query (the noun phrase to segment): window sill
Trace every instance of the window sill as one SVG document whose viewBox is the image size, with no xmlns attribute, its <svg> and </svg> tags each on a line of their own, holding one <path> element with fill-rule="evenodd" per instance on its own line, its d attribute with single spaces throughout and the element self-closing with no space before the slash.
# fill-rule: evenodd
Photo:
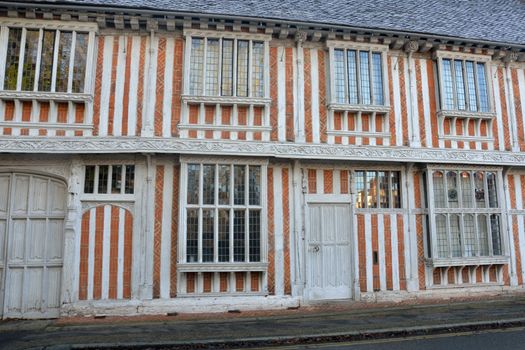
<svg viewBox="0 0 525 350">
<path fill-rule="evenodd" d="M 213 104 L 228 105 L 265 106 L 269 106 L 272 102 L 271 98 L 264 98 L 242 97 L 220 96 L 203 96 L 183 95 L 181 98 L 183 103 L 198 104 Z"/>
<path fill-rule="evenodd" d="M 241 132 L 245 131 L 250 132 L 268 132 L 272 130 L 272 127 L 260 126 L 255 126 L 239 125 L 235 126 L 229 125 L 200 124 L 179 124 L 178 127 L 181 130 L 189 130 L 218 131 Z"/>
<path fill-rule="evenodd" d="M 177 268 L 179 272 L 235 272 L 237 271 L 242 272 L 251 271 L 255 272 L 266 271 L 268 263 L 255 262 L 257 263 L 178 263 Z"/>
<path fill-rule="evenodd" d="M 328 130 L 326 135 L 335 136 L 339 136 L 358 137 L 362 137 L 383 138 L 390 138 L 390 133 L 379 132 L 357 131 L 335 130 Z"/>
<path fill-rule="evenodd" d="M 458 141 L 469 142 L 493 142 L 494 138 L 492 137 L 480 136 L 474 136 L 454 135 L 442 135 L 438 137 L 442 140 Z"/>
<path fill-rule="evenodd" d="M 487 257 L 467 257 L 445 258 L 427 259 L 426 262 L 427 266 L 434 267 L 442 267 L 465 266 L 491 265 L 509 264 L 509 256 L 489 256 Z"/>
<path fill-rule="evenodd" d="M 458 110 L 442 110 L 437 113 L 438 117 L 453 118 L 465 118 L 482 119 L 486 119 L 490 120 L 496 118 L 496 113 L 494 112 L 477 112 Z"/>
<path fill-rule="evenodd" d="M 390 106 L 380 105 L 357 105 L 347 104 L 335 103 L 331 103 L 327 106 L 329 110 L 337 111 L 360 112 L 366 112 L 387 113 L 390 111 Z"/>
<path fill-rule="evenodd" d="M 79 93 L 46 92 L 18 91 L 14 91 L 4 90 L 0 92 L 0 99 L 5 100 L 35 100 L 39 101 L 72 102 L 82 103 L 89 102 L 93 101 L 93 96 L 91 94 Z"/>
</svg>

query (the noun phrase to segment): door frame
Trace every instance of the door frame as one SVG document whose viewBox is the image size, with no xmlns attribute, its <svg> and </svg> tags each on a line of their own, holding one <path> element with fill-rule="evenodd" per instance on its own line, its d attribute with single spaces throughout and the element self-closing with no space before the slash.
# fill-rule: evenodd
<svg viewBox="0 0 525 350">
<path fill-rule="evenodd" d="M 353 196 L 352 194 L 304 194 L 304 214 L 308 213 L 308 207 L 312 204 L 345 204 L 349 205 L 350 215 L 350 260 L 352 264 L 348 278 L 349 286 L 351 295 L 350 300 L 360 300 L 358 252 L 357 230 L 355 216 Z M 308 277 L 309 266 L 310 262 L 308 261 L 309 257 L 308 248 L 310 236 L 310 224 L 308 215 L 304 215 L 305 242 L 304 246 L 305 264 L 305 276 L 303 296 L 304 300 L 315 300 L 309 298 Z"/>
<path fill-rule="evenodd" d="M 58 297 L 59 297 L 59 305 L 61 305 L 62 297 L 63 278 L 64 266 L 65 242 L 65 236 L 68 210 L 67 205 L 67 181 L 60 177 L 53 174 L 39 171 L 31 171 L 27 169 L 8 168 L 0 170 L 0 174 L 9 176 L 9 183 L 6 218 L 6 228 L 4 240 L 4 248 L 3 252 L 0 252 L 0 261 L 2 261 L 3 266 L 2 285 L 0 289 L 0 319 L 5 319 L 9 317 L 6 308 L 6 288 L 8 280 L 8 254 L 10 250 L 12 242 L 11 236 L 11 216 L 15 186 L 13 180 L 16 175 L 39 176 L 54 180 L 60 182 L 65 185 L 65 190 L 63 194 L 64 198 L 63 199 L 66 204 L 66 208 L 64 212 L 63 225 L 63 231 L 62 235 L 63 239 L 62 244 L 62 264 L 60 276 L 61 278 Z M 22 318 L 26 318 L 23 314 L 22 314 Z M 28 209 L 30 204 L 28 200 Z M 26 317 L 30 319 L 35 317 Z"/>
</svg>

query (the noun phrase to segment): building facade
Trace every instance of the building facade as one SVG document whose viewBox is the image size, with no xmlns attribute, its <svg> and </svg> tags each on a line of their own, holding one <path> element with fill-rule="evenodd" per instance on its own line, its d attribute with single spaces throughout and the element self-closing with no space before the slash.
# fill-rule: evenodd
<svg viewBox="0 0 525 350">
<path fill-rule="evenodd" d="M 177 12 L 169 9 L 144 9 L 134 3 L 118 8 L 92 2 L 70 1 L 62 5 L 44 2 L 0 3 L 0 312 L 3 317 L 39 318 L 74 315 L 158 313 L 283 308 L 321 300 L 397 300 L 523 292 L 525 272 L 525 41 L 420 33 L 416 30 L 370 29 L 293 20 Z M 512 11 L 525 14 L 524 5 L 517 1 Z"/>
</svg>

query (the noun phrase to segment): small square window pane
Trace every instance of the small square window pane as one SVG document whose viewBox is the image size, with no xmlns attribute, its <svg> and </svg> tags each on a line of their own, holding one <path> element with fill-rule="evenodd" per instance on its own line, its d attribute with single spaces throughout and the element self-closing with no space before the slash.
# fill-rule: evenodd
<svg viewBox="0 0 525 350">
<path fill-rule="evenodd" d="M 378 174 L 379 190 L 380 208 L 389 208 L 389 197 L 390 193 L 389 188 L 389 181 L 388 172 L 380 171 Z"/>
<path fill-rule="evenodd" d="M 204 40 L 199 38 L 192 38 L 191 41 L 192 45 L 191 49 L 190 66 L 190 94 L 195 95 L 202 95 L 203 83 L 204 55 Z"/>
<path fill-rule="evenodd" d="M 439 171 L 434 171 L 433 174 L 433 183 L 434 197 L 434 201 L 435 207 L 440 208 L 444 208 L 445 206 L 444 176 L 443 172 Z"/>
<path fill-rule="evenodd" d="M 494 214 L 490 216 L 490 224 L 492 236 L 493 254 L 494 255 L 502 255 L 501 239 L 501 235 L 500 228 L 501 230 L 500 219 L 500 215 L 499 215 Z"/>
<path fill-rule="evenodd" d="M 341 103 L 345 103 L 345 79 L 344 74 L 345 76 L 344 63 L 344 50 L 334 50 L 334 72 L 335 98 L 336 102 Z"/>
<path fill-rule="evenodd" d="M 396 171 L 395 172 L 391 172 L 391 183 L 392 203 L 393 201 L 392 206 L 394 208 L 401 208 L 401 192 L 400 187 L 401 189 L 400 180 L 400 172 Z"/>
<path fill-rule="evenodd" d="M 484 208 L 486 207 L 485 194 L 484 177 L 485 177 L 483 172 L 480 171 L 475 173 L 475 193 L 476 207 L 479 208 Z"/>
<path fill-rule="evenodd" d="M 358 104 L 358 90 L 357 75 L 357 71 L 356 50 L 348 50 L 347 53 L 348 77 L 348 86 L 349 104 Z"/>
<path fill-rule="evenodd" d="M 477 72 L 478 88 L 480 104 L 480 111 L 483 112 L 488 112 L 489 110 L 489 104 L 487 87 L 487 83 L 485 71 L 485 64 L 483 63 L 477 63 Z"/>
<path fill-rule="evenodd" d="M 489 205 L 490 208 L 498 208 L 498 202 L 496 184 L 496 174 L 491 172 L 487 172 L 489 173 L 486 173 L 488 189 L 488 193 Z"/>
<path fill-rule="evenodd" d="M 447 187 L 448 185 L 447 192 L 448 204 L 449 208 L 459 208 L 458 187 L 457 173 L 454 171 L 448 171 L 447 174 Z"/>
<path fill-rule="evenodd" d="M 370 78 L 369 65 L 369 53 L 364 51 L 359 51 L 360 59 L 360 63 L 361 95 L 361 104 L 371 104 Z"/>
<path fill-rule="evenodd" d="M 465 62 L 468 89 L 469 101 L 470 111 L 476 111 L 478 110 L 477 105 L 477 100 L 476 93 L 477 95 L 476 86 L 474 72 L 474 62 L 470 61 Z"/>
<path fill-rule="evenodd" d="M 467 208 L 472 208 L 473 206 L 473 198 L 474 198 L 472 190 L 472 178 L 470 172 L 469 172 L 464 171 L 460 173 L 460 179 L 462 195 L 462 207 Z"/>
<path fill-rule="evenodd" d="M 454 108 L 453 84 L 452 73 L 452 64 L 450 59 L 442 59 L 442 74 L 443 94 L 444 92 L 443 101 L 445 110 L 453 110 Z"/>
<path fill-rule="evenodd" d="M 370 208 L 377 208 L 378 183 L 377 182 L 377 173 L 374 171 L 367 171 L 366 174 L 367 190 L 368 188 L 367 199 L 367 207 Z"/>
<path fill-rule="evenodd" d="M 455 71 L 456 93 L 457 102 L 457 106 L 459 110 L 466 110 L 465 89 L 463 71 L 463 62 L 461 61 L 454 61 Z"/>
<path fill-rule="evenodd" d="M 383 86 L 382 63 L 381 53 L 373 53 L 372 56 L 373 78 L 373 86 L 375 105 L 384 105 Z"/>
<path fill-rule="evenodd" d="M 477 216 L 478 224 L 478 229 L 480 256 L 488 256 L 489 254 L 488 232 L 487 221 L 487 216 L 485 215 L 479 215 Z"/>
<path fill-rule="evenodd" d="M 252 45 L 253 50 L 252 55 L 252 97 L 264 97 L 264 42 L 253 42 Z"/>
<path fill-rule="evenodd" d="M 207 45 L 206 62 L 206 95 L 210 96 L 214 96 L 218 95 L 219 91 L 219 61 L 220 47 L 218 39 L 208 39 Z"/>
<path fill-rule="evenodd" d="M 222 51 L 222 73 L 221 77 L 222 81 L 221 84 L 222 96 L 232 96 L 233 92 L 233 40 L 224 39 L 222 43 L 223 44 Z"/>
</svg>

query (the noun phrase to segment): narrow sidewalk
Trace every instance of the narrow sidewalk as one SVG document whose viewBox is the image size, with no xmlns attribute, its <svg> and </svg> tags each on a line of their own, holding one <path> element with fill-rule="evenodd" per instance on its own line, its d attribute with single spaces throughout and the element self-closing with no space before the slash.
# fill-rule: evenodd
<svg viewBox="0 0 525 350">
<path fill-rule="evenodd" d="M 307 307 L 295 310 L 248 312 L 237 313 L 158 316 L 96 318 L 71 318 L 54 320 L 26 321 L 0 321 L 0 349 L 59 349 L 92 348 L 113 349 L 131 348 L 142 349 L 237 348 L 284 345 L 289 344 L 308 344 L 327 341 L 343 341 L 451 332 L 525 325 L 525 296 L 514 296 L 472 301 L 413 305 L 385 304 L 366 304 L 343 302 Z"/>
</svg>

